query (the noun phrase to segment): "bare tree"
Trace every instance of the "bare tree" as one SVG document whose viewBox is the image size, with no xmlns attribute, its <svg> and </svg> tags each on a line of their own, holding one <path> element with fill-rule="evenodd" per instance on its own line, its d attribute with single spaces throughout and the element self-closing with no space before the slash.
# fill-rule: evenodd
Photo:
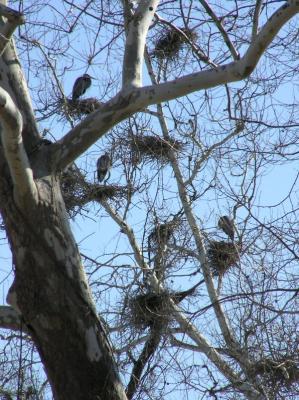
<svg viewBox="0 0 299 400">
<path fill-rule="evenodd" d="M 296 14 L 299 10 L 298 1 L 271 1 L 199 2 L 145 0 L 99 1 L 75 3 L 65 0 L 57 6 L 47 1 L 33 2 L 24 9 L 23 2 L 12 2 L 17 12 L 1 4 L 0 115 L 1 126 L 0 163 L 0 205 L 3 227 L 11 250 L 14 278 L 7 296 L 8 306 L 0 306 L 0 325 L 4 333 L 1 397 L 6 398 L 42 399 L 47 397 L 46 387 L 49 382 L 54 399 L 168 399 L 173 393 L 190 398 L 273 400 L 297 397 L 299 372 L 297 348 L 298 246 L 298 201 L 295 196 L 297 181 L 295 174 L 288 188 L 278 183 L 285 192 L 272 200 L 265 196 L 266 175 L 273 171 L 282 171 L 298 158 L 297 96 L 289 97 L 298 74 Z M 98 248 L 90 253 L 78 247 L 70 227 L 69 219 L 84 223 L 90 216 L 106 230 L 98 239 Z M 109 175 L 102 185 L 95 180 L 96 161 L 102 153 L 109 158 Z M 78 76 L 89 78 L 78 96 L 71 96 L 72 84 Z M 216 226 L 221 215 L 227 215 L 234 231 L 228 235 Z M 37 377 L 34 365 L 41 361 L 47 378 Z M 112 241 L 107 230 L 107 220 L 114 236 Z"/>
</svg>

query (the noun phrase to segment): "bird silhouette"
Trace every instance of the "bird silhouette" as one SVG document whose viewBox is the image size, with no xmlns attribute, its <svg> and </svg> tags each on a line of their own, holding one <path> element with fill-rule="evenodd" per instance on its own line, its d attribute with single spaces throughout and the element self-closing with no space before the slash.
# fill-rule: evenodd
<svg viewBox="0 0 299 400">
<path fill-rule="evenodd" d="M 109 171 L 112 165 L 111 159 L 108 153 L 106 153 L 100 157 L 99 158 L 97 161 L 97 178 L 99 182 L 102 182 L 104 179 L 107 173 L 109 172 L 109 175 L 106 180 L 109 179 L 110 175 L 110 173 Z"/>
<path fill-rule="evenodd" d="M 80 96 L 82 96 L 91 85 L 91 76 L 87 74 L 84 74 L 84 75 L 77 78 L 73 86 L 72 95 L 72 100 L 76 101 L 77 100 L 78 100 Z"/>
<path fill-rule="evenodd" d="M 230 218 L 227 216 L 221 216 L 218 221 L 218 227 L 233 241 L 235 236 L 235 232 L 236 228 L 235 227 L 234 220 Z"/>
</svg>

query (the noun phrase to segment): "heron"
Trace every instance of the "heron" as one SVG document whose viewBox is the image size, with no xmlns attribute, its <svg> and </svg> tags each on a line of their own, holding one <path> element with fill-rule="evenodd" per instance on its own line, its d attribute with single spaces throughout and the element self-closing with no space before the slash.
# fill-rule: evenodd
<svg viewBox="0 0 299 400">
<path fill-rule="evenodd" d="M 73 86 L 72 93 L 72 100 L 74 101 L 78 100 L 80 96 L 82 96 L 91 85 L 91 76 L 87 74 L 84 74 L 84 75 L 77 78 Z"/>
<path fill-rule="evenodd" d="M 97 161 L 97 178 L 99 182 L 102 182 L 104 179 L 107 173 L 109 172 L 109 174 L 106 180 L 108 180 L 110 176 L 110 172 L 109 171 L 112 165 L 111 159 L 108 153 L 106 152 L 105 154 L 100 157 L 99 158 Z"/>
<path fill-rule="evenodd" d="M 218 226 L 233 242 L 234 238 L 236 229 L 234 222 L 235 221 L 227 216 L 221 216 L 218 221 Z"/>
</svg>

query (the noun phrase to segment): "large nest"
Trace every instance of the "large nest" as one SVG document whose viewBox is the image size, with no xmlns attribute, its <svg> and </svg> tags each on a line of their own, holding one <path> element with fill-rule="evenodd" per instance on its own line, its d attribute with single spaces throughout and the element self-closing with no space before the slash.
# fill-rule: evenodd
<svg viewBox="0 0 299 400">
<path fill-rule="evenodd" d="M 81 209 L 84 205 L 86 203 L 81 200 L 84 199 L 86 195 L 86 183 L 85 178 L 79 170 L 75 168 L 69 168 L 62 173 L 60 179 L 60 183 L 62 195 L 63 196 L 67 212 L 72 217 L 76 215 Z"/>
<path fill-rule="evenodd" d="M 85 99 L 80 99 L 74 100 L 70 99 L 66 99 L 66 101 L 62 99 L 59 102 L 65 113 L 75 118 L 79 118 L 83 115 L 87 115 L 98 109 L 102 106 L 102 103 L 100 102 L 95 98 L 89 98 Z"/>
<path fill-rule="evenodd" d="M 266 358 L 256 363 L 253 370 L 254 374 L 263 375 L 270 384 L 275 384 L 277 383 L 286 385 L 284 386 L 289 386 L 293 384 L 298 382 L 299 378 L 299 364 L 293 360 L 287 358 L 283 358 L 279 360 L 275 360 L 268 358 Z"/>
<path fill-rule="evenodd" d="M 187 41 L 185 36 L 177 30 L 168 28 L 168 29 L 163 31 L 160 36 L 156 42 L 155 48 L 153 52 L 153 56 L 161 60 L 165 58 L 170 60 L 174 60 L 179 57 L 179 53 L 183 46 Z M 193 43 L 197 38 L 197 34 L 192 29 L 188 28 L 179 28 L 187 37 Z"/>
<path fill-rule="evenodd" d="M 130 322 L 136 329 L 143 330 L 149 327 L 156 327 L 167 326 L 170 320 L 170 316 L 168 302 L 170 297 L 169 293 L 165 291 L 159 294 L 148 293 L 146 294 L 139 294 L 131 298 L 129 302 L 130 318 Z"/>
<path fill-rule="evenodd" d="M 239 261 L 239 248 L 236 244 L 223 241 L 210 241 L 208 249 L 208 256 L 210 264 L 213 270 L 214 275 L 222 275 L 226 272 Z"/>
<path fill-rule="evenodd" d="M 129 139 L 129 144 L 131 148 L 132 154 L 132 159 L 137 163 L 142 159 L 158 160 L 162 162 L 169 162 L 169 151 L 171 150 L 177 152 L 181 151 L 185 145 L 183 143 L 175 139 L 171 138 L 167 141 L 164 139 L 154 135 L 145 135 L 147 136 L 140 135 L 136 135 Z"/>
<path fill-rule="evenodd" d="M 186 298 L 194 295 L 197 288 L 201 283 L 201 282 L 184 291 L 170 292 L 165 290 L 159 294 L 151 293 L 147 293 L 137 294 L 130 299 L 128 304 L 129 304 L 130 323 L 138 330 L 143 330 L 149 327 L 159 328 L 159 329 L 163 328 L 165 330 L 169 323 L 172 319 L 169 302 L 171 300 L 176 304 L 178 304 Z"/>
<path fill-rule="evenodd" d="M 67 211 L 71 218 L 78 214 L 86 204 L 92 201 L 102 202 L 102 200 L 113 199 L 117 197 L 124 197 L 127 193 L 127 188 L 125 187 L 114 185 L 101 185 L 89 183 L 79 169 L 75 168 L 70 168 L 61 174 L 61 189 Z"/>
</svg>

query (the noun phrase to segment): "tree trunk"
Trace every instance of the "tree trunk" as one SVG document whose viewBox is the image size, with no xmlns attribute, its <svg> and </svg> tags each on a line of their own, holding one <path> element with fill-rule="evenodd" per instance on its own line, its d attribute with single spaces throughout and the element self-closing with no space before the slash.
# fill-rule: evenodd
<svg viewBox="0 0 299 400">
<path fill-rule="evenodd" d="M 15 204 L 10 177 L 6 168 L 7 173 L 0 178 L 0 205 L 14 259 L 15 279 L 8 295 L 8 302 L 19 311 L 27 328 L 30 332 L 44 365 L 53 390 L 54 398 L 63 400 L 70 399 L 127 399 L 118 375 L 109 343 L 106 334 L 98 317 L 91 297 L 78 250 L 69 227 L 63 200 L 60 193 L 59 180 L 52 176 L 36 180 L 39 196 L 39 203 L 37 207 L 33 204 L 31 209 L 25 213 Z"/>
</svg>

